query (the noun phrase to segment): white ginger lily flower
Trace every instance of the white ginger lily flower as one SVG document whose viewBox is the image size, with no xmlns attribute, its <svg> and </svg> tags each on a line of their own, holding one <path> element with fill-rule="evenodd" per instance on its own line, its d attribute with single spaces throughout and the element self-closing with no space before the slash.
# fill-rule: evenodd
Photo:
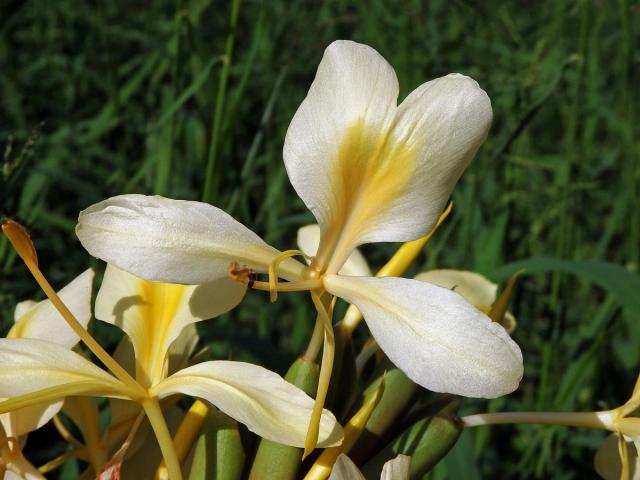
<svg viewBox="0 0 640 480">
<path fill-rule="evenodd" d="M 376 340 L 386 355 L 416 383 L 431 390 L 473 397 L 498 397 L 517 389 L 523 370 L 521 351 L 501 326 L 496 324 L 454 292 L 427 283 L 399 278 L 350 277 L 338 274 L 356 246 L 370 242 L 402 242 L 422 237 L 434 227 L 456 183 L 487 135 L 493 117 L 489 98 L 473 79 L 455 73 L 423 84 L 397 106 L 398 82 L 393 68 L 371 47 L 348 41 L 335 41 L 326 50 L 312 86 L 290 124 L 284 144 L 284 162 L 293 187 L 320 224 L 321 238 L 317 254 L 309 267 L 289 257 L 300 252 L 279 252 L 223 211 L 208 204 L 139 195 L 120 195 L 96 204 L 81 212 L 76 232 L 83 246 L 93 255 L 147 280 L 198 285 L 231 275 L 257 288 L 265 288 L 252 278 L 253 271 L 270 273 L 269 289 L 281 291 L 310 290 L 316 304 L 330 305 L 323 291 L 358 306 Z M 326 348 L 331 348 L 332 332 L 325 314 Z M 318 398 L 326 388 L 322 372 Z M 275 284 L 276 275 L 289 281 Z"/>
<path fill-rule="evenodd" d="M 386 462 L 383 467 L 381 474 L 380 480 L 410 480 L 410 469 L 411 457 L 404 455 L 399 455 L 393 459 Z M 365 478 L 353 462 L 345 454 L 341 454 L 334 465 L 329 480 L 365 480 Z"/>
<path fill-rule="evenodd" d="M 23 349 L 23 355 L 37 355 L 32 340 L 51 342 L 60 348 L 70 351 L 79 341 L 79 337 L 75 334 L 56 310 L 49 300 L 38 302 L 28 300 L 19 303 L 16 307 L 14 317 L 14 324 L 7 335 L 7 339 L 0 339 L 0 351 L 5 344 L 11 344 Z M 21 451 L 25 436 L 50 421 L 62 408 L 63 400 L 37 403 L 30 406 L 0 414 L 0 451 L 0 461 L 15 478 L 44 478 L 22 455 Z M 91 317 L 91 294 L 94 272 L 89 268 L 57 293 L 61 297 L 82 325 L 86 327 Z M 12 364 L 3 362 L 0 378 L 0 402 L 13 395 L 17 387 L 16 383 L 33 381 L 28 368 L 14 369 Z"/>
<path fill-rule="evenodd" d="M 202 399 L 215 405 L 259 435 L 277 442 L 295 446 L 303 446 L 314 405 L 313 399 L 278 375 L 261 367 L 243 362 L 213 361 L 197 364 L 168 375 L 169 355 L 173 341 L 181 342 L 180 333 L 195 322 L 218 315 L 234 307 L 242 298 L 246 286 L 224 278 L 199 286 L 170 285 L 144 281 L 109 265 L 96 301 L 96 316 L 123 329 L 131 340 L 136 356 L 136 383 L 127 384 L 101 369 L 85 358 L 69 349 L 69 340 L 63 345 L 39 338 L 20 338 L 0 339 L 0 396 L 8 399 L 0 403 L 0 413 L 14 415 L 35 407 L 56 403 L 58 411 L 64 398 L 73 395 L 101 396 L 135 401 L 145 406 L 148 415 L 158 414 L 158 401 L 175 394 L 184 394 Z M 325 410 L 321 414 L 319 440 L 324 447 L 340 444 L 343 430 L 329 411 Z M 67 338 L 66 326 L 58 325 L 48 333 L 52 337 Z M 85 295 L 86 305 L 85 326 L 90 314 L 89 295 Z M 67 298 L 72 309 L 78 299 Z M 16 332 L 24 331 L 21 323 L 16 325 Z M 56 412 L 47 412 L 50 418 Z"/>
<path fill-rule="evenodd" d="M 241 300 L 245 291 L 244 285 L 225 278 L 197 286 L 190 286 L 145 281 L 108 264 L 103 282 L 97 297 L 95 309 L 96 318 L 120 327 L 127 333 L 135 352 L 136 380 L 158 398 L 164 398 L 177 392 L 206 400 L 262 437 L 289 445 L 302 446 L 313 405 L 312 399 L 276 374 L 256 365 L 234 361 L 207 361 L 187 367 L 169 375 L 170 359 L 174 364 L 187 362 L 169 358 L 172 352 L 174 357 L 182 353 L 171 351 L 172 343 L 180 340 L 189 344 L 188 337 L 179 338 L 186 328 L 201 320 L 216 317 L 236 306 Z M 321 424 L 321 443 L 326 446 L 341 442 L 341 429 L 332 414 L 325 410 Z"/>
</svg>

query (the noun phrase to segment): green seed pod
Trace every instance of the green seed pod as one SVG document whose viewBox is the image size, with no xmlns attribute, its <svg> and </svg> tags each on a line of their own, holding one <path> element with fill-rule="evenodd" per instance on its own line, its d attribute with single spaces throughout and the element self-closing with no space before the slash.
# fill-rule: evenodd
<svg viewBox="0 0 640 480">
<path fill-rule="evenodd" d="M 236 421 L 214 408 L 210 412 L 204 424 L 201 432 L 196 442 L 192 465 L 189 476 L 189 480 L 205 480 L 209 479 L 226 480 L 240 480 L 244 469 L 245 459 L 245 454 Z"/>
<path fill-rule="evenodd" d="M 249 480 L 277 479 L 281 480 L 296 479 L 302 460 L 303 449 L 284 445 L 261 438 L 249 476 Z M 284 378 L 291 383 L 299 388 L 312 397 L 316 394 L 319 376 L 319 366 L 315 363 L 299 357 L 291 366 Z"/>
<path fill-rule="evenodd" d="M 362 471 L 367 479 L 378 478 L 385 462 L 400 454 L 411 456 L 411 467 L 410 472 L 411 478 L 420 478 L 434 467 L 437 462 L 445 456 L 454 445 L 462 432 L 463 426 L 458 417 L 446 415 L 439 415 L 432 417 L 427 417 L 415 423 L 396 438 L 363 467 Z"/>
</svg>

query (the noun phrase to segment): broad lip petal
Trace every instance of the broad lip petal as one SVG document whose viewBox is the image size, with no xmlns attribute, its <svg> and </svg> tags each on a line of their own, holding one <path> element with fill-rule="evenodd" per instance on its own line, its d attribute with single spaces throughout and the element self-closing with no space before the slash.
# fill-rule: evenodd
<svg viewBox="0 0 640 480">
<path fill-rule="evenodd" d="M 286 381 L 275 373 L 253 364 L 229 361 L 207 361 L 179 371 L 151 389 L 153 394 L 161 398 L 180 393 L 206 400 L 234 419 L 244 424 L 252 431 L 264 438 L 288 445 L 300 447 L 304 446 L 314 401 L 301 390 Z M 324 447 L 339 444 L 342 438 L 342 429 L 329 410 L 324 410 L 320 424 L 319 445 Z"/>
<path fill-rule="evenodd" d="M 78 343 L 79 339 L 48 299 L 37 303 L 33 302 L 21 302 L 16 309 L 16 322 L 8 334 L 8 338 L 28 338 L 46 340 L 60 345 L 70 349 Z M 94 274 L 93 269 L 87 269 L 57 293 L 63 302 L 75 316 L 82 326 L 86 327 L 91 317 L 91 293 Z"/>
<path fill-rule="evenodd" d="M 82 244 L 89 253 L 146 280 L 197 285 L 227 277 L 230 262 L 238 262 L 241 266 L 264 272 L 280 252 L 267 244 L 254 233 L 223 211 L 206 203 L 170 199 L 158 196 L 130 194 L 117 196 L 95 204 L 80 213 L 76 233 Z M 302 278 L 307 267 L 292 259 L 287 259 L 280 264 L 279 273 L 286 279 Z"/>
<path fill-rule="evenodd" d="M 223 278 L 198 286 L 189 286 L 145 281 L 110 264 L 106 268 L 103 281 L 96 299 L 95 312 L 96 318 L 118 326 L 126 332 L 132 342 L 135 352 L 138 379 L 148 387 L 166 376 L 167 356 L 170 346 L 179 336 L 185 327 L 199 321 L 215 317 L 233 308 L 240 303 L 246 290 L 245 285 L 227 278 Z"/>
<path fill-rule="evenodd" d="M 474 80 L 462 75 L 454 74 L 424 83 L 397 106 L 398 84 L 393 68 L 373 48 L 350 41 L 337 41 L 327 47 L 309 92 L 293 118 L 285 139 L 284 160 L 292 185 L 321 225 L 323 234 L 318 256 L 319 265 L 329 273 L 336 273 L 354 248 L 362 243 L 414 240 L 426 234 L 435 224 L 456 182 L 486 137 L 492 118 L 490 99 Z"/>
<path fill-rule="evenodd" d="M 517 388 L 523 373 L 522 355 L 520 349 L 503 328 L 467 302 L 455 292 L 423 282 L 400 278 L 344 277 L 337 275 L 326 275 L 324 284 L 327 291 L 352 303 L 360 309 L 373 336 L 387 356 L 416 383 L 433 391 L 457 394 L 469 397 L 494 398 L 511 392 Z"/>
</svg>

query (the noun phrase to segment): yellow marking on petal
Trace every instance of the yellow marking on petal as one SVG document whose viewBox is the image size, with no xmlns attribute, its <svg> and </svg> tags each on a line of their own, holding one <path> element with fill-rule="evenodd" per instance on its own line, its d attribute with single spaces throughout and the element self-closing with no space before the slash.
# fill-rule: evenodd
<svg viewBox="0 0 640 480">
<path fill-rule="evenodd" d="M 333 192 L 331 215 L 327 225 L 323 225 L 323 234 L 315 263 L 320 272 L 336 273 L 348 258 L 358 239 L 369 226 L 369 222 L 376 217 L 381 208 L 392 203 L 407 187 L 412 178 L 416 165 L 416 151 L 412 149 L 403 141 L 392 137 L 390 131 L 378 132 L 361 120 L 347 129 L 332 166 Z"/>
<path fill-rule="evenodd" d="M 26 313 L 16 321 L 8 333 L 6 338 L 23 338 L 27 337 L 26 333 L 28 330 L 29 325 L 35 314 L 33 310 Z"/>
<path fill-rule="evenodd" d="M 185 294 L 186 286 L 182 285 L 149 282 L 141 280 L 139 293 L 142 299 L 141 312 L 142 319 L 141 332 L 142 336 L 136 343 L 136 376 L 141 383 L 147 387 L 157 383 L 163 379 L 167 370 L 167 352 L 168 348 L 167 339 L 176 317 L 177 312 Z"/>
<path fill-rule="evenodd" d="M 202 426 L 209 412 L 209 408 L 205 403 L 200 400 L 196 400 L 192 405 L 186 414 L 173 439 L 173 442 L 177 457 L 180 463 L 184 462 L 202 428 Z M 168 471 L 164 459 L 160 464 L 156 472 L 155 478 L 158 479 L 168 478 Z"/>
<path fill-rule="evenodd" d="M 344 438 L 342 444 L 336 447 L 326 448 L 310 469 L 304 480 L 324 480 L 328 478 L 335 463 L 339 455 L 348 453 L 363 432 L 369 419 L 382 397 L 384 391 L 385 381 L 384 376 L 378 387 L 370 397 L 349 421 L 344 427 Z"/>
<path fill-rule="evenodd" d="M 433 229 L 426 235 L 419 239 L 402 244 L 395 253 L 383 267 L 376 273 L 376 277 L 385 277 L 389 276 L 398 277 L 402 276 L 412 263 L 417 257 L 452 211 L 453 204 L 450 202 L 439 218 Z M 345 327 L 352 332 L 362 320 L 362 313 L 353 305 L 349 305 L 342 322 Z"/>
</svg>

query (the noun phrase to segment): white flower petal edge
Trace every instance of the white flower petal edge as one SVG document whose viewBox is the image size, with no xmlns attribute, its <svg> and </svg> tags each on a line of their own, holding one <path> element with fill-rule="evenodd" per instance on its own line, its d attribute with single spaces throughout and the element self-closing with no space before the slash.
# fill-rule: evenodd
<svg viewBox="0 0 640 480">
<path fill-rule="evenodd" d="M 113 197 L 93 205 L 80 213 L 76 233 L 84 248 L 92 255 L 146 280 L 197 285 L 213 281 L 227 276 L 230 263 L 237 262 L 242 266 L 264 272 L 279 252 L 225 212 L 211 205 L 201 202 L 167 199 L 163 197 L 131 194 Z M 281 263 L 279 271 L 284 278 L 300 276 L 306 267 L 290 258 Z"/>
<path fill-rule="evenodd" d="M 11 411 L 6 413 L 0 414 L 0 422 L 7 433 L 8 437 L 18 437 L 29 433 L 38 429 L 44 425 L 61 410 L 63 402 L 60 400 L 53 403 L 37 404 L 32 406 Z"/>
<path fill-rule="evenodd" d="M 414 277 L 417 280 L 423 281 L 443 287 L 454 291 L 462 296 L 466 300 L 484 313 L 489 313 L 497 297 L 497 285 L 478 273 L 469 271 L 449 269 L 438 269 L 420 273 Z M 507 311 L 504 318 L 500 323 L 510 335 L 514 331 L 517 325 L 517 321 L 515 317 L 511 312 Z"/>
<path fill-rule="evenodd" d="M 264 438 L 288 445 L 300 447 L 304 446 L 314 401 L 301 390 L 286 381 L 278 375 L 262 367 L 244 362 L 224 361 L 209 361 L 181 370 L 151 389 L 152 393 L 162 398 L 178 393 L 201 398 L 209 402 L 234 419 L 244 424 L 252 431 Z M 320 424 L 319 446 L 324 447 L 340 444 L 342 439 L 342 428 L 331 413 L 324 409 Z"/>
<path fill-rule="evenodd" d="M 365 480 L 365 478 L 360 471 L 347 455 L 343 454 L 340 454 L 333 466 L 328 480 Z"/>
<path fill-rule="evenodd" d="M 486 137 L 492 118 L 490 99 L 474 80 L 456 73 L 425 83 L 408 96 L 400 106 L 396 106 L 398 90 L 396 75 L 389 64 L 373 48 L 350 41 L 337 41 L 327 47 L 310 90 L 292 120 L 285 140 L 284 160 L 292 185 L 317 219 L 323 233 L 319 254 L 321 264 L 335 255 L 327 271 L 335 274 L 353 248 L 363 243 L 389 241 L 407 241 L 419 238 L 432 229 L 439 217 L 456 182 Z"/>
<path fill-rule="evenodd" d="M 70 349 L 78 343 L 79 338 L 68 325 L 48 299 L 37 303 L 29 301 L 18 304 L 16 311 L 16 322 L 8 334 L 8 338 L 28 338 L 46 340 Z M 87 269 L 66 286 L 58 292 L 61 299 L 82 325 L 86 328 L 91 317 L 91 293 L 94 274 L 93 269 Z"/>
<path fill-rule="evenodd" d="M 494 303 L 497 293 L 497 285 L 478 273 L 468 271 L 448 269 L 438 269 L 420 273 L 414 277 L 415 279 L 433 284 L 456 292 L 477 308 L 484 306 L 489 307 Z"/>
<path fill-rule="evenodd" d="M 67 395 L 80 394 L 107 396 L 135 396 L 137 392 L 129 393 L 122 383 L 80 355 L 56 344 L 42 340 L 18 338 L 20 339 L 0 339 L 0 398 L 8 399 L 47 390 L 46 394 L 41 397 L 33 396 L 33 403 L 27 402 L 23 406 L 56 401 Z M 3 402 L 0 402 L 0 410 L 3 410 Z"/>
<path fill-rule="evenodd" d="M 297 233 L 297 243 L 299 248 L 307 255 L 312 257 L 316 255 L 319 246 L 321 233 L 319 224 L 312 224 L 301 227 Z M 366 260 L 362 254 L 358 249 L 354 249 L 350 256 L 340 270 L 338 274 L 349 276 L 372 276 L 371 270 Z"/>
<path fill-rule="evenodd" d="M 108 263 L 101 287 L 96 298 L 95 314 L 98 319 L 115 325 L 123 329 L 131 340 L 134 347 L 138 368 L 145 373 L 148 384 L 161 378 L 166 371 L 167 353 L 171 345 L 179 336 L 185 327 L 196 322 L 217 316 L 233 308 L 240 303 L 246 290 L 246 285 L 227 278 L 223 278 L 198 286 L 189 286 L 145 281 Z"/>
<path fill-rule="evenodd" d="M 411 457 L 404 455 L 398 455 L 398 456 L 384 464 L 381 475 L 381 480 L 409 480 L 410 478 Z"/>
<path fill-rule="evenodd" d="M 620 458 L 618 443 L 618 434 L 611 434 L 605 440 L 596 453 L 594 460 L 594 466 L 597 473 L 606 480 L 618 480 L 621 478 L 622 464 Z M 640 458 L 638 454 L 638 444 L 634 442 L 631 438 L 625 436 L 625 444 L 626 442 L 630 469 L 629 475 L 629 480 L 640 480 Z"/>
<path fill-rule="evenodd" d="M 338 275 L 326 275 L 324 284 L 327 291 L 352 303 L 360 309 L 372 334 L 386 355 L 416 383 L 433 391 L 451 393 L 469 397 L 494 398 L 512 392 L 517 388 L 523 373 L 523 361 L 520 349 L 503 328 L 467 302 L 458 293 L 426 283 L 402 278 L 390 278 L 342 277 Z"/>
</svg>

